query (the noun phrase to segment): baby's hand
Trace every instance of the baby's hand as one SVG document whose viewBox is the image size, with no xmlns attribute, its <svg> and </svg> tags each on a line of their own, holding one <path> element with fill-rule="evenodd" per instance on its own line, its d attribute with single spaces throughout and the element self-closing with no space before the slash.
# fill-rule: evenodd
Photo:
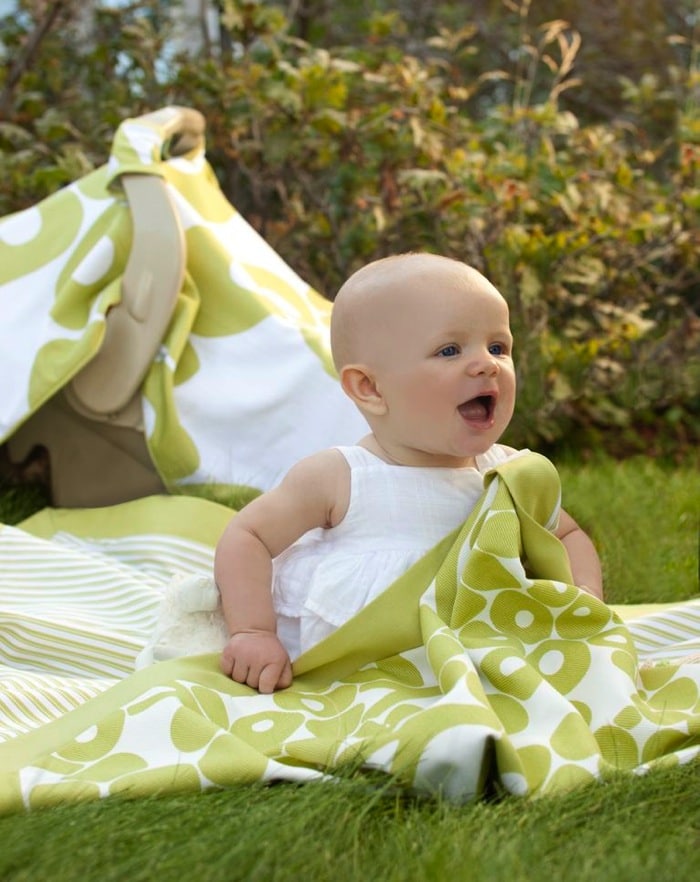
<svg viewBox="0 0 700 882">
<path fill-rule="evenodd" d="M 231 636 L 223 650 L 221 658 L 221 670 L 236 682 L 244 683 L 264 694 L 288 687 L 292 681 L 291 662 L 285 649 L 274 632 L 266 631 L 241 631 Z"/>
</svg>

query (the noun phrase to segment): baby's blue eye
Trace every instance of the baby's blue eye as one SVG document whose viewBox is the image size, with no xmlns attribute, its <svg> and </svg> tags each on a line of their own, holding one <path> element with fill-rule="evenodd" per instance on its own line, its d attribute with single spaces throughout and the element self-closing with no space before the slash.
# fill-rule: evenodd
<svg viewBox="0 0 700 882">
<path fill-rule="evenodd" d="M 451 357 L 455 356 L 459 354 L 459 349 L 455 344 L 451 344 L 446 346 L 439 350 L 437 354 L 442 357 Z"/>
<path fill-rule="evenodd" d="M 490 345 L 488 350 L 491 355 L 497 356 L 501 355 L 506 354 L 506 349 L 504 345 L 499 343 L 495 343 Z"/>
</svg>

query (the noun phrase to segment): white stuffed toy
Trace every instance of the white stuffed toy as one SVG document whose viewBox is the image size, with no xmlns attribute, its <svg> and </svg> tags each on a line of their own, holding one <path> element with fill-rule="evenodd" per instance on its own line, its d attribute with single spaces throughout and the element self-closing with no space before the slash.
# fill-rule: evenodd
<svg viewBox="0 0 700 882">
<path fill-rule="evenodd" d="M 166 587 L 161 603 L 158 620 L 152 637 L 135 660 L 136 669 L 144 668 L 155 662 L 183 656 L 221 651 L 226 643 L 227 633 L 222 611 L 219 591 L 211 575 L 181 574 L 174 577 Z"/>
</svg>

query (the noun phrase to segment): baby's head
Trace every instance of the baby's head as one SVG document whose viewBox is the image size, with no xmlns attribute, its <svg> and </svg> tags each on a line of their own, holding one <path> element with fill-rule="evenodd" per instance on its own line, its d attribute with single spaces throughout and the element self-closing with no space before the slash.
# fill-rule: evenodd
<svg viewBox="0 0 700 882">
<path fill-rule="evenodd" d="M 514 408 L 515 386 L 507 303 L 495 287 L 478 271 L 459 261 L 431 254 L 411 253 L 377 260 L 354 273 L 339 290 L 331 316 L 331 341 L 334 361 L 344 389 L 367 419 L 378 442 L 397 461 L 416 462 L 424 459 L 426 464 L 468 465 L 498 439 L 509 423 Z"/>
</svg>

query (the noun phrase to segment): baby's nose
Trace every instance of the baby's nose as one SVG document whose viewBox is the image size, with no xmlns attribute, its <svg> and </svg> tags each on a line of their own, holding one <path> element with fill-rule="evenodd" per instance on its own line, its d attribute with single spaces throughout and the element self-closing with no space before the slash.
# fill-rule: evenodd
<svg viewBox="0 0 700 882">
<path fill-rule="evenodd" d="M 470 374 L 477 376 L 481 375 L 488 376 L 495 376 L 499 370 L 499 365 L 496 359 L 488 353 L 486 355 L 477 359 L 470 363 L 469 368 Z"/>
</svg>

